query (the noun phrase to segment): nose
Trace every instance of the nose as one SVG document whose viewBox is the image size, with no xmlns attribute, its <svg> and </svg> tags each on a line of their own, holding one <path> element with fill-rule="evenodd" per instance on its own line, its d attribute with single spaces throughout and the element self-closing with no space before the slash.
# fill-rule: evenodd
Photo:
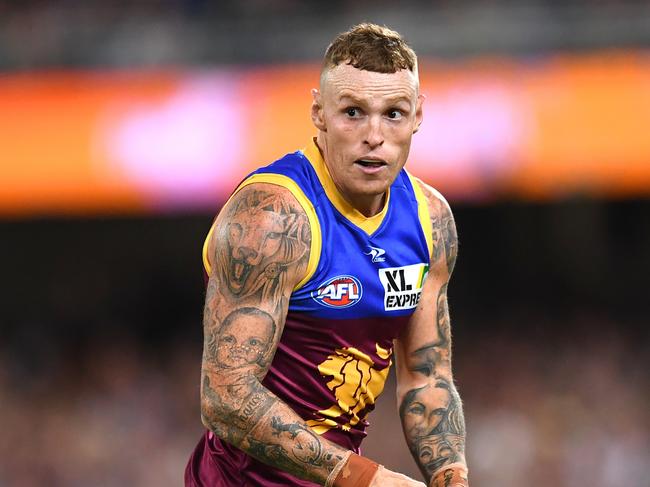
<svg viewBox="0 0 650 487">
<path fill-rule="evenodd" d="M 234 258 L 243 260 L 247 262 L 255 259 L 258 255 L 257 251 L 249 247 L 240 247 L 234 248 L 232 253 Z"/>
<path fill-rule="evenodd" d="M 370 117 L 368 123 L 368 128 L 364 142 L 368 145 L 371 150 L 382 145 L 384 141 L 381 124 L 381 117 Z"/>
</svg>

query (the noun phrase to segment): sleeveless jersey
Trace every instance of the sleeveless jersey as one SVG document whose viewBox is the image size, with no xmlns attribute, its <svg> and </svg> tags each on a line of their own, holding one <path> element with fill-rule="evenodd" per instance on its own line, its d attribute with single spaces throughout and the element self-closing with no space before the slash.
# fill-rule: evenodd
<svg viewBox="0 0 650 487">
<path fill-rule="evenodd" d="M 358 453 L 367 425 L 366 417 L 383 389 L 392 361 L 392 341 L 408 321 L 418 304 L 432 249 L 431 225 L 427 203 L 419 186 L 405 170 L 401 171 L 388 191 L 383 210 L 377 215 L 367 218 L 351 206 L 337 191 L 315 141 L 304 150 L 289 154 L 268 166 L 258 169 L 240 184 L 239 189 L 254 183 L 270 183 L 287 188 L 302 206 L 309 220 L 312 234 L 310 258 L 306 275 L 293 291 L 283 332 L 276 352 L 263 384 L 284 401 L 318 434 Z M 186 485 L 263 486 L 316 485 L 259 462 L 207 431 L 190 460 L 186 472 Z M 209 234 L 204 247 L 204 263 L 208 273 L 211 267 L 206 250 Z"/>
</svg>

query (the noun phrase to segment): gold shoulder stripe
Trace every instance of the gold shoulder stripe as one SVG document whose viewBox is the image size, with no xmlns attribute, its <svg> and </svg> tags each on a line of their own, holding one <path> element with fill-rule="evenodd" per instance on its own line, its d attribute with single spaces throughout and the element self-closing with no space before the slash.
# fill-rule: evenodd
<svg viewBox="0 0 650 487">
<path fill-rule="evenodd" d="M 211 266 L 208 255 L 209 249 L 209 244 L 211 237 L 213 233 L 216 222 L 216 217 L 205 239 L 203 244 L 202 253 L 202 257 L 204 268 L 209 277 L 211 273 Z"/>
<path fill-rule="evenodd" d="M 413 187 L 415 196 L 418 204 L 418 215 L 426 241 L 430 258 L 433 254 L 433 238 L 432 234 L 433 230 L 429 209 L 428 202 L 420 185 L 419 180 L 407 172 L 409 178 Z"/>
<path fill-rule="evenodd" d="M 317 268 L 320 258 L 322 247 L 322 235 L 319 221 L 312 203 L 296 183 L 290 178 L 284 175 L 263 173 L 265 174 L 254 174 L 242 182 L 226 203 L 243 188 L 251 184 L 258 183 L 263 183 L 272 184 L 283 187 L 291 192 L 306 213 L 310 225 L 311 235 L 311 243 L 309 259 L 305 276 L 301 280 L 294 288 L 294 291 L 299 289 L 310 280 Z M 211 266 L 208 253 L 209 242 L 214 229 L 214 222 L 204 242 L 203 249 L 203 264 L 209 276 L 211 270 Z"/>
</svg>

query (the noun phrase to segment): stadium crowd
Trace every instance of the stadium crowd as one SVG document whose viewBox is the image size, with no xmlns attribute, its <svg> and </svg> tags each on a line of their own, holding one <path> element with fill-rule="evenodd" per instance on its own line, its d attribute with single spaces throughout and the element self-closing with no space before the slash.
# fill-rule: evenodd
<svg viewBox="0 0 650 487">
<path fill-rule="evenodd" d="M 568 486 L 613 487 L 624 477 L 630 486 L 642 486 L 650 475 L 646 454 L 650 449 L 650 424 L 647 350 L 639 350 L 631 337 L 624 337 L 613 323 L 592 316 L 552 325 L 530 316 L 525 327 L 536 332 L 511 333 L 520 323 L 494 324 L 503 330 L 496 335 L 479 333 L 472 337 L 459 330 L 456 342 L 458 384 L 464 396 L 468 426 L 468 460 L 475 485 L 510 487 L 529 486 Z M 174 340 L 154 349 L 134 337 L 125 336 L 110 340 L 98 339 L 84 347 L 84 354 L 65 353 L 61 337 L 43 343 L 45 358 L 37 371 L 25 363 L 34 351 L 20 349 L 21 360 L 0 353 L 0 400 L 3 426 L 0 438 L 0 486 L 172 486 L 179 485 L 187 457 L 202 430 L 199 414 L 198 374 L 201 349 L 196 342 Z M 417 472 L 403 441 L 386 441 L 392 437 L 401 437 L 394 404 L 394 383 L 392 378 L 372 415 L 364 453 L 401 471 Z M 541 340 L 541 330 L 560 328 L 570 329 L 570 340 Z"/>
</svg>

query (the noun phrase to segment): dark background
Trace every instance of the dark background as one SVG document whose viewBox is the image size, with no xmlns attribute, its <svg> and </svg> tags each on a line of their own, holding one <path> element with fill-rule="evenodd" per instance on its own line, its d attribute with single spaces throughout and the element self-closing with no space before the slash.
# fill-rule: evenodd
<svg viewBox="0 0 650 487">
<path fill-rule="evenodd" d="M 460 253 L 450 292 L 454 339 L 455 376 L 464 401 L 468 426 L 468 459 L 478 485 L 616 485 L 619 475 L 636 475 L 634 485 L 642 487 L 647 471 L 650 340 L 648 326 L 647 276 L 650 270 L 650 201 L 600 201 L 576 199 L 549 204 L 498 203 L 479 206 L 453 205 L 460 236 Z M 0 393 L 3 417 L 2 452 L 5 485 L 178 485 L 183 465 L 201 431 L 198 403 L 203 285 L 200 249 L 213 215 L 205 214 L 146 218 L 43 219 L 1 222 L 0 266 L 3 274 Z M 365 453 L 397 469 L 417 474 L 403 442 L 396 411 L 392 376 L 371 420 Z"/>
</svg>

